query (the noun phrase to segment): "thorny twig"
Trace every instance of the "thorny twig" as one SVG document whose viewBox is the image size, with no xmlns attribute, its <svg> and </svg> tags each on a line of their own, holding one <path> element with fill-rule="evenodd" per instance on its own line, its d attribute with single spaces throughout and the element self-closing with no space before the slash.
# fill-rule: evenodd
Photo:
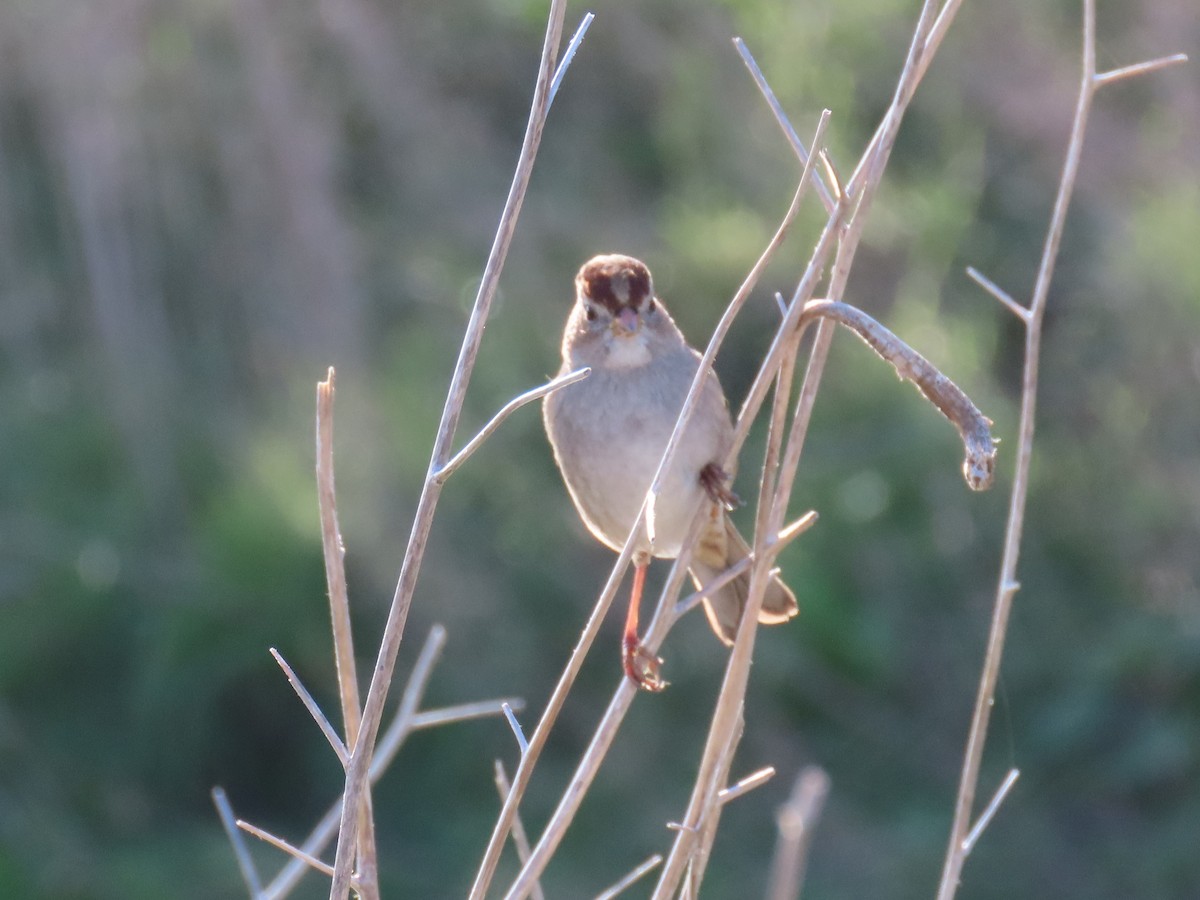
<svg viewBox="0 0 1200 900">
<path fill-rule="evenodd" d="M 1017 569 L 1028 488 L 1034 433 L 1042 323 L 1052 276 L 1079 167 L 1090 108 L 1097 89 L 1119 78 L 1145 73 L 1187 59 L 1181 54 L 1100 74 L 1096 70 L 1095 47 L 1095 0 L 1083 0 L 1081 80 L 1064 164 L 1030 303 L 1024 312 L 1025 340 L 1020 413 L 1014 475 L 1003 552 L 988 640 L 955 803 L 954 817 L 938 892 L 938 900 L 953 900 L 971 844 L 967 841 L 978 780 L 1013 599 L 1018 589 Z M 1005 303 L 1011 310 L 1018 305 Z"/>
</svg>

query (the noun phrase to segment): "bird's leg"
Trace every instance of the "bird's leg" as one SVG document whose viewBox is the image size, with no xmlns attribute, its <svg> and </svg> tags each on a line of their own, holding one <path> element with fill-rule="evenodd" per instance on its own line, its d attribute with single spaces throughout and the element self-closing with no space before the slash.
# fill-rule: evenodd
<svg viewBox="0 0 1200 900">
<path fill-rule="evenodd" d="M 731 489 L 728 485 L 730 477 L 716 462 L 710 462 L 702 468 L 699 474 L 699 481 L 712 501 L 719 504 L 725 509 L 731 511 L 742 505 L 742 501 Z"/>
<path fill-rule="evenodd" d="M 638 634 L 640 601 L 650 557 L 647 552 L 637 552 L 634 557 L 634 575 L 622 643 L 622 660 L 625 674 L 644 691 L 659 692 L 668 685 L 660 676 L 661 658 L 656 657 L 642 645 Z"/>
</svg>

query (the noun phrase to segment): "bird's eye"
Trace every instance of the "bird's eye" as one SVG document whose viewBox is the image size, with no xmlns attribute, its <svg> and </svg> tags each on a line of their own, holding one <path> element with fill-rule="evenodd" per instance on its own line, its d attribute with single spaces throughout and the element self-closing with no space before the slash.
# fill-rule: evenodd
<svg viewBox="0 0 1200 900">
<path fill-rule="evenodd" d="M 585 313 L 587 321 L 595 321 L 598 314 L 595 308 L 591 306 L 587 306 L 585 309 Z"/>
<path fill-rule="evenodd" d="M 647 313 L 653 313 L 656 311 L 657 307 L 655 300 L 652 297 L 647 304 Z"/>
</svg>

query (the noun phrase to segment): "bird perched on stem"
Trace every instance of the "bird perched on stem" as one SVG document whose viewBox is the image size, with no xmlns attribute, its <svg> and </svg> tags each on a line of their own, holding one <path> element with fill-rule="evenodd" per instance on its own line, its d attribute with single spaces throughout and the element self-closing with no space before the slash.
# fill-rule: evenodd
<svg viewBox="0 0 1200 900">
<path fill-rule="evenodd" d="M 635 522 L 700 363 L 700 356 L 687 342 L 654 290 L 649 268 L 636 258 L 615 254 L 597 256 L 585 263 L 575 278 L 576 296 L 562 337 L 562 374 L 588 365 L 591 376 L 548 395 L 544 402 L 544 421 L 554 455 L 577 511 L 594 537 L 619 552 Z M 676 558 L 694 516 L 700 513 L 706 518 L 688 570 L 700 589 L 748 554 L 749 548 L 726 514 L 736 500 L 727 485 L 733 475 L 720 467 L 732 444 L 733 430 L 728 405 L 715 373 L 710 369 L 654 510 L 653 545 L 644 527 L 633 553 L 634 576 L 622 644 L 623 669 L 643 690 L 662 691 L 661 661 L 643 647 L 638 634 L 638 614 L 646 569 L 652 557 Z M 705 611 L 715 634 L 726 644 L 733 643 L 750 586 L 746 571 L 704 599 Z M 764 596 L 759 622 L 779 624 L 798 612 L 794 594 L 773 575 Z"/>
</svg>

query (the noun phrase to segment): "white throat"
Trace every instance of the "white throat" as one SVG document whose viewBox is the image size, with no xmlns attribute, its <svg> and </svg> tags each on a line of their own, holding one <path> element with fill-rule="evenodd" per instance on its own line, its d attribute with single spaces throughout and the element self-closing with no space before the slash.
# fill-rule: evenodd
<svg viewBox="0 0 1200 900">
<path fill-rule="evenodd" d="M 622 369 L 629 369 L 643 366 L 649 363 L 651 359 L 651 354 L 647 344 L 646 335 L 639 333 L 626 337 L 619 337 L 615 336 L 606 343 L 608 351 L 606 364 L 609 368 Z"/>
</svg>

